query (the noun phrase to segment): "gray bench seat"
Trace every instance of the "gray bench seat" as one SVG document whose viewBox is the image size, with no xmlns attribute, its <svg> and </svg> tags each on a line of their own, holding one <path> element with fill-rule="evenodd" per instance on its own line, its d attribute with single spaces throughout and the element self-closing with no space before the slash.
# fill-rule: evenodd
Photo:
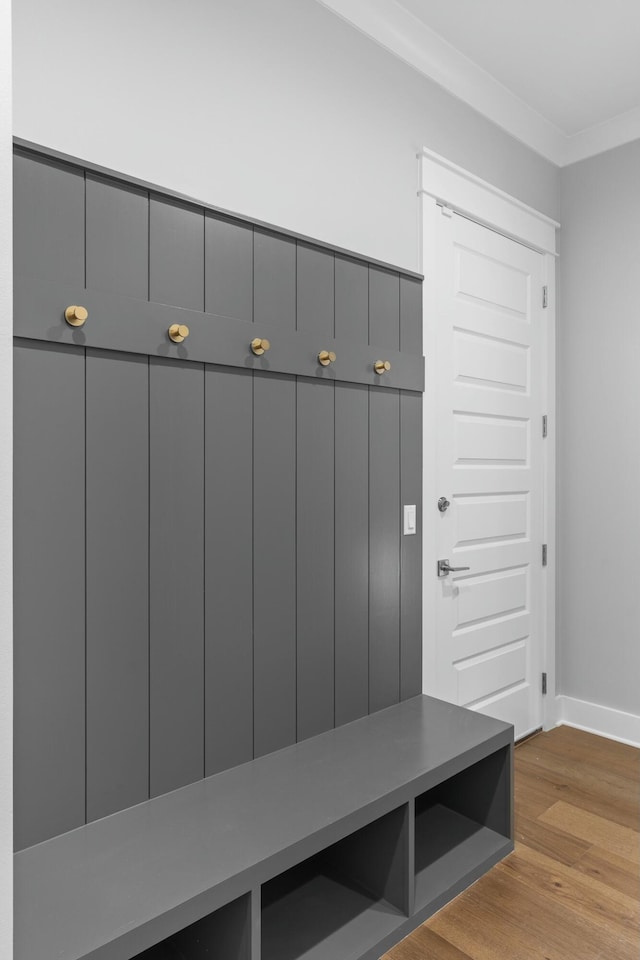
<svg viewBox="0 0 640 960">
<path fill-rule="evenodd" d="M 171 936 L 190 928 L 192 957 L 259 958 L 376 956 L 512 849 L 512 726 L 421 695 L 362 719 L 151 800 L 17 853 L 15 857 L 15 960 L 130 960 L 157 944 L 148 957 L 174 957 Z M 209 928 L 217 944 L 203 946 Z M 316 917 L 317 931 L 310 929 L 309 915 Z"/>
</svg>

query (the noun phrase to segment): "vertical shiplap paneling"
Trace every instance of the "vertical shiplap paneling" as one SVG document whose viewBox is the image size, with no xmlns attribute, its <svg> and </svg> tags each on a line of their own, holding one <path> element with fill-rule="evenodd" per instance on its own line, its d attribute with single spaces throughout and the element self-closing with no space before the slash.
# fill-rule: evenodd
<svg viewBox="0 0 640 960">
<path fill-rule="evenodd" d="M 336 383 L 335 388 L 335 724 L 340 725 L 367 714 L 369 702 L 369 418 L 368 390 L 366 386 Z"/>
<path fill-rule="evenodd" d="M 297 330 L 308 333 L 318 336 L 318 351 L 327 348 L 322 345 L 322 337 L 333 338 L 334 334 L 334 255 L 299 242 L 297 246 Z"/>
<path fill-rule="evenodd" d="M 85 368 L 83 350 L 18 344 L 16 356 L 16 744 L 16 841 L 19 847 L 78 825 L 85 817 L 85 755 L 87 817 L 95 818 L 259 755 L 420 692 L 420 538 L 401 535 L 401 504 L 416 502 L 421 526 L 421 395 L 384 388 L 302 379 L 247 371 L 88 350 Z M 422 353 L 420 282 L 176 201 L 66 166 L 17 155 L 15 169 L 15 273 L 82 285 L 109 292 L 280 327 L 283 339 L 294 330 L 317 336 L 319 351 L 329 336 L 384 348 Z M 86 434 L 86 732 L 85 728 L 84 457 Z M 31 603 L 35 580 L 44 603 Z"/>
<path fill-rule="evenodd" d="M 400 342 L 400 279 L 397 273 L 374 267 L 369 267 L 369 343 L 373 346 L 398 350 Z"/>
<path fill-rule="evenodd" d="M 85 258 L 84 242 L 85 232 L 85 191 L 84 172 L 71 167 L 17 154 L 14 158 L 14 271 L 16 276 L 25 276 L 82 286 L 84 282 Z M 67 304 L 53 304 L 52 309 L 52 323 L 59 318 Z"/>
<path fill-rule="evenodd" d="M 14 715 L 15 719 L 14 814 L 15 845 L 18 850 L 85 823 L 85 686 L 84 407 L 84 350 L 17 340 L 14 353 L 15 440 L 14 453 Z"/>
<path fill-rule="evenodd" d="M 401 536 L 400 661 L 400 698 L 405 699 L 419 694 L 422 689 L 422 405 L 423 401 L 422 394 L 405 391 L 400 391 L 400 464 L 401 504 L 416 504 L 416 535 Z"/>
<path fill-rule="evenodd" d="M 368 342 L 369 281 L 367 265 L 336 255 L 335 260 L 335 336 L 364 344 Z"/>
<path fill-rule="evenodd" d="M 370 582 L 369 617 L 369 704 L 371 712 L 398 702 L 399 697 L 400 625 L 399 581 L 400 551 L 400 486 L 399 391 L 369 387 L 370 420 L 369 478 Z"/>
<path fill-rule="evenodd" d="M 151 196 L 149 203 L 149 298 L 153 301 L 200 311 L 204 310 L 204 212 L 200 209 L 163 198 Z"/>
<path fill-rule="evenodd" d="M 207 776 L 251 759 L 253 755 L 253 576 L 252 572 L 253 522 L 253 376 L 251 371 L 207 365 L 205 369 L 205 752 L 205 770 Z M 260 501 L 260 509 L 269 510 L 268 506 Z"/>
<path fill-rule="evenodd" d="M 422 313 L 422 283 L 412 278 L 406 277 L 400 277 L 400 350 L 405 353 L 421 356 L 423 348 Z"/>
<path fill-rule="evenodd" d="M 334 724 L 334 383 L 299 378 L 297 384 L 297 739 L 301 740 L 332 728 Z"/>
<path fill-rule="evenodd" d="M 259 756 L 292 743 L 296 738 L 296 384 L 294 378 L 255 372 L 254 377 L 254 490 L 253 503 L 254 525 L 254 753 Z"/>
<path fill-rule="evenodd" d="M 149 648 L 150 796 L 156 796 L 204 777 L 204 601 L 203 594 L 204 558 L 204 365 L 171 359 L 149 358 Z"/>
<path fill-rule="evenodd" d="M 149 485 L 148 466 L 148 358 L 88 349 L 86 361 L 86 469 L 87 649 L 87 818 L 91 821 L 148 798 L 149 785 L 148 606 Z"/>
<path fill-rule="evenodd" d="M 296 324 L 296 245 L 295 241 L 260 230 L 256 228 L 254 232 L 254 321 L 256 325 L 263 323 L 279 327 L 288 332 L 295 330 Z M 277 349 L 275 341 L 272 348 Z"/>
<path fill-rule="evenodd" d="M 205 310 L 209 313 L 251 322 L 253 318 L 253 227 L 206 213 L 205 218 Z"/>
<path fill-rule="evenodd" d="M 114 294 L 148 300 L 149 264 L 149 201 L 147 192 L 134 187 L 121 185 L 87 172 L 86 181 L 86 282 L 89 289 L 99 289 Z"/>
</svg>

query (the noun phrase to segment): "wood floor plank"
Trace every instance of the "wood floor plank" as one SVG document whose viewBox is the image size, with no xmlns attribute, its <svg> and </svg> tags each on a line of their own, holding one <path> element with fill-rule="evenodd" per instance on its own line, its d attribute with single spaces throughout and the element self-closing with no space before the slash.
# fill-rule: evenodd
<svg viewBox="0 0 640 960">
<path fill-rule="evenodd" d="M 437 958 L 437 960 L 472 960 L 469 954 L 463 952 L 443 938 L 428 926 L 424 924 L 413 932 L 399 944 L 386 954 L 384 960 L 427 960 L 427 958 Z"/>
<path fill-rule="evenodd" d="M 551 749 L 556 748 L 574 755 L 578 750 L 583 750 L 587 755 L 592 756 L 599 754 L 606 758 L 608 765 L 618 760 L 630 767 L 637 767 L 640 762 L 639 752 L 636 747 L 567 725 L 561 725 L 550 731 L 541 735 L 541 740 L 545 748 Z"/>
<path fill-rule="evenodd" d="M 601 924 L 618 930 L 618 934 L 635 941 L 640 917 L 640 906 L 636 899 L 611 890 L 600 880 L 578 872 L 550 857 L 521 844 L 516 845 L 516 856 L 508 858 L 504 863 L 505 872 L 512 872 L 515 878 L 535 889 L 552 895 L 555 901 L 563 903 L 586 921 L 595 920 Z"/>
<path fill-rule="evenodd" d="M 548 787 L 539 777 L 523 772 L 521 767 L 516 761 L 516 772 L 514 794 L 516 817 L 522 815 L 531 819 L 535 819 L 543 813 L 558 799 L 550 794 Z"/>
<path fill-rule="evenodd" d="M 519 763 L 528 764 L 562 772 L 568 780 L 583 783 L 588 786 L 604 779 L 615 787 L 628 791 L 628 795 L 637 795 L 640 791 L 640 764 L 608 762 L 601 749 L 588 755 L 583 749 L 564 754 L 555 747 L 549 750 L 537 737 L 538 748 L 518 751 L 516 755 Z"/>
<path fill-rule="evenodd" d="M 640 750 L 568 727 L 559 727 L 515 747 L 515 815 L 516 851 L 387 954 L 384 960 L 637 960 L 640 955 L 638 861 L 640 814 Z"/>
<path fill-rule="evenodd" d="M 589 843 L 569 835 L 563 831 L 551 825 L 516 814 L 515 840 L 566 865 L 573 865 L 592 848 Z"/>
<path fill-rule="evenodd" d="M 582 784 L 571 771 L 563 772 L 558 765 L 558 760 L 554 760 L 554 768 L 519 760 L 517 766 L 520 784 L 526 796 L 532 795 L 532 786 L 540 793 L 549 797 L 552 803 L 561 800 L 634 830 L 638 821 L 637 815 L 638 801 L 634 799 L 628 783 L 621 782 L 620 778 L 606 777 L 604 774 L 599 778 L 585 770 Z"/>
<path fill-rule="evenodd" d="M 586 788 L 594 789 L 606 783 L 619 792 L 624 792 L 627 797 L 637 797 L 640 793 L 640 765 L 607 763 L 601 754 L 585 755 L 583 751 L 565 756 L 555 750 L 548 750 L 543 747 L 537 749 L 518 752 L 517 759 L 521 765 L 541 768 L 560 773 L 571 783 L 582 784 Z"/>
<path fill-rule="evenodd" d="M 610 850 L 635 864 L 640 864 L 640 837 L 638 832 L 618 824 L 563 801 L 559 801 L 554 804 L 539 818 L 542 822 L 551 824 L 574 836 Z"/>
<path fill-rule="evenodd" d="M 568 761 L 572 759 L 591 764 L 599 765 L 603 769 L 627 778 L 637 785 L 640 772 L 640 751 L 635 747 L 567 726 L 560 726 L 531 740 L 522 746 L 523 756 L 532 752 L 542 751 L 547 754 L 555 754 Z M 515 753 L 520 754 L 520 749 Z"/>
<path fill-rule="evenodd" d="M 501 863 L 450 906 L 437 913 L 428 923 L 441 936 L 475 960 L 496 960 L 501 957 L 510 960 L 605 960 L 637 960 L 637 948 L 626 937 L 594 920 L 586 921 L 552 894 L 533 888 L 505 871 Z"/>
<path fill-rule="evenodd" d="M 640 898 L 640 875 L 636 866 L 629 860 L 603 848 L 592 846 L 573 864 L 574 869 L 600 880 L 613 890 L 617 891 L 630 897 Z"/>
</svg>

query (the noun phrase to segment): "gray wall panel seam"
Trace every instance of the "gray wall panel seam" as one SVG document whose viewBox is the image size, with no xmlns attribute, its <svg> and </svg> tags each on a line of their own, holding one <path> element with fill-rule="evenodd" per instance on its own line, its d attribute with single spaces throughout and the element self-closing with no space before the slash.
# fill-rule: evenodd
<svg viewBox="0 0 640 960">
<path fill-rule="evenodd" d="M 367 341 L 370 346 L 371 344 L 371 296 L 370 292 L 371 274 L 371 268 L 369 264 L 367 267 Z"/>
<path fill-rule="evenodd" d="M 202 528 L 203 532 L 202 549 L 202 618 L 202 652 L 203 674 L 202 681 L 203 703 L 203 733 L 202 752 L 203 776 L 206 777 L 207 773 L 207 651 L 206 568 L 207 544 L 207 527 L 206 523 L 207 513 L 207 463 L 206 452 L 207 402 L 207 364 L 202 364 L 203 389 L 202 393 L 203 411 L 203 437 L 202 488 Z M 205 279 L 207 270 L 203 268 L 203 303 L 206 303 Z M 203 232 L 205 232 L 206 218 L 203 218 Z M 203 235 L 203 250 L 205 240 Z"/>
<path fill-rule="evenodd" d="M 402 414 L 402 391 L 398 390 L 398 427 L 399 449 L 398 467 L 399 475 L 398 481 L 399 501 L 397 505 L 398 542 L 398 702 L 402 701 L 402 601 L 403 579 L 403 542 L 404 530 L 403 483 Z M 399 341 L 401 334 L 401 320 L 399 326 Z M 400 286 L 399 288 L 399 301 L 400 299 Z"/>
<path fill-rule="evenodd" d="M 149 190 L 147 193 L 147 300 L 151 301 L 151 221 L 150 210 L 151 204 Z"/>
<path fill-rule="evenodd" d="M 333 336 L 335 340 L 336 334 L 336 257 L 334 254 L 333 261 Z"/>
<path fill-rule="evenodd" d="M 368 520 L 367 565 L 367 682 L 367 714 L 371 714 L 371 673 L 370 669 L 371 663 L 371 398 L 372 388 L 368 385 L 367 390 L 367 428 L 368 488 L 367 516 Z"/>
<path fill-rule="evenodd" d="M 207 284 L 206 280 L 207 272 L 207 250 L 206 237 L 207 231 L 206 229 L 207 219 L 205 211 L 202 211 L 203 214 L 202 219 L 202 296 L 203 311 L 206 311 L 207 303 Z M 203 377 L 206 381 L 206 368 L 203 368 Z"/>
<path fill-rule="evenodd" d="M 367 613 L 367 714 L 371 714 L 371 402 L 372 388 L 369 384 L 367 388 L 367 416 L 368 496 L 367 510 L 368 524 L 367 561 L 367 588 L 368 592 Z M 371 308 L 371 297 L 370 284 L 371 266 L 367 265 L 367 338 L 369 346 L 371 342 L 370 328 Z"/>
<path fill-rule="evenodd" d="M 294 679 L 294 699 L 295 735 L 294 742 L 298 742 L 298 603 L 298 387 L 300 379 L 297 375 L 295 379 L 294 401 L 295 405 L 294 416 L 294 542 L 293 550 L 294 554 L 294 583 L 293 587 L 294 605 L 295 656 Z M 296 285 L 296 329 L 297 327 L 297 243 L 296 246 L 296 262 L 295 279 Z"/>
<path fill-rule="evenodd" d="M 148 796 L 151 797 L 151 783 L 152 771 L 151 767 L 152 715 L 151 651 L 151 627 L 152 623 L 151 614 L 151 390 L 150 357 L 147 357 L 147 483 L 147 610 L 148 650 L 147 654 L 148 712 L 147 750 L 148 756 Z"/>
<path fill-rule="evenodd" d="M 87 664 L 87 632 L 88 625 L 87 612 L 88 606 L 87 597 L 88 585 L 87 562 L 87 355 L 87 351 L 83 347 L 84 373 L 84 496 L 84 535 L 83 539 L 84 553 L 84 596 L 85 600 L 84 619 L 84 753 L 84 822 L 88 823 L 88 786 L 87 771 L 88 767 L 87 758 L 88 729 Z M 86 242 L 85 244 L 85 283 L 86 281 Z M 85 198 L 86 196 L 86 176 L 85 178 Z M 85 205 L 85 218 L 86 216 L 86 203 Z"/>
<path fill-rule="evenodd" d="M 252 756 L 256 758 L 256 712 L 255 708 L 256 698 L 256 629 L 255 620 L 256 598 L 255 594 L 256 588 L 256 512 L 255 507 L 256 485 L 255 479 L 256 471 L 256 462 L 255 449 L 256 441 L 255 418 L 256 399 L 255 394 L 255 371 L 251 370 L 251 377 L 251 635 L 252 639 L 251 646 L 252 667 L 251 674 L 252 706 Z"/>
<path fill-rule="evenodd" d="M 333 726 L 335 729 L 336 723 L 336 605 L 337 590 L 336 579 L 336 510 L 337 505 L 336 496 L 336 452 L 337 448 L 336 437 L 336 405 L 335 398 L 336 394 L 335 381 L 333 384 L 333 595 L 333 707 Z M 334 330 L 335 328 L 335 263 L 334 265 Z"/>
<path fill-rule="evenodd" d="M 87 196 L 86 181 L 86 170 L 83 173 L 84 208 L 84 241 L 83 245 L 84 257 L 84 287 L 87 288 L 87 247 L 86 243 L 87 229 L 87 204 L 86 200 Z M 85 372 L 86 370 L 86 359 L 85 361 Z"/>
<path fill-rule="evenodd" d="M 336 562 L 336 511 L 337 507 L 336 494 L 336 453 L 337 449 L 336 436 L 336 386 L 334 380 L 333 387 L 333 727 L 336 728 L 336 649 L 336 609 L 337 605 Z M 336 335 L 336 258 L 334 254 L 332 267 L 333 271 L 333 334 L 334 340 Z"/>
</svg>

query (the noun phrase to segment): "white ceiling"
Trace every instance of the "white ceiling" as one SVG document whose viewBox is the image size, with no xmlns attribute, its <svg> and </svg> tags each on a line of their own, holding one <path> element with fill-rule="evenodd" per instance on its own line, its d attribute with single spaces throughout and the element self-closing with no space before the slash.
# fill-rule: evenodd
<svg viewBox="0 0 640 960">
<path fill-rule="evenodd" d="M 553 162 L 563 165 L 640 137 L 640 0 L 319 0 L 328 7 Z"/>
</svg>

